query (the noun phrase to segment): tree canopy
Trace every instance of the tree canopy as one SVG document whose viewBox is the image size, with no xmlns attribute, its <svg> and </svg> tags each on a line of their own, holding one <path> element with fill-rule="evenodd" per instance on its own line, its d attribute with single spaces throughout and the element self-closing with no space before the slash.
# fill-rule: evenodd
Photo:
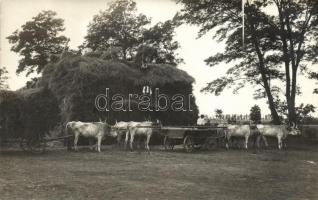
<svg viewBox="0 0 318 200">
<path fill-rule="evenodd" d="M 16 71 L 18 74 L 26 70 L 28 75 L 34 72 L 40 73 L 44 67 L 49 61 L 51 54 L 58 54 L 62 53 L 64 44 L 68 39 L 64 36 L 59 34 L 65 30 L 64 25 L 64 20 L 56 17 L 57 13 L 53 11 L 48 10 L 41 12 L 31 20 L 27 22 L 9 36 L 7 38 L 12 45 L 11 50 L 17 53 L 21 56 L 18 67 Z"/>
<path fill-rule="evenodd" d="M 177 57 L 175 50 L 179 48 L 179 43 L 173 40 L 175 24 L 170 20 L 158 23 L 151 27 L 151 20 L 143 14 L 137 12 L 136 3 L 132 0 L 118 0 L 110 3 L 107 9 L 94 16 L 88 27 L 88 31 L 82 48 L 88 47 L 94 51 L 104 51 L 108 52 L 111 58 L 114 58 L 126 60 L 136 60 L 136 62 L 163 63 L 176 64 L 182 61 L 181 59 Z"/>
<path fill-rule="evenodd" d="M 227 71 L 226 75 L 210 82 L 202 91 L 209 92 L 219 95 L 226 88 L 234 87 L 234 93 L 248 84 L 257 86 L 255 92 L 255 97 L 258 98 L 266 97 L 269 105 L 274 123 L 280 123 L 280 119 L 277 112 L 277 102 L 279 95 L 284 94 L 286 98 L 286 102 L 288 109 L 288 117 L 290 121 L 295 121 L 296 117 L 295 106 L 296 96 L 299 91 L 297 83 L 297 78 L 300 72 L 306 70 L 305 62 L 312 62 L 315 60 L 313 54 L 318 45 L 317 41 L 318 21 L 317 13 L 318 9 L 318 2 L 313 0 L 297 0 L 293 1 L 289 0 L 247 0 L 244 6 L 245 13 L 242 15 L 242 0 L 207 0 L 199 2 L 195 0 L 181 0 L 177 1 L 184 6 L 176 18 L 183 22 L 200 26 L 199 37 L 212 30 L 215 31 L 214 39 L 225 42 L 226 48 L 224 52 L 213 55 L 205 60 L 208 65 L 213 66 L 224 63 L 233 65 Z M 286 87 L 283 89 L 276 83 L 283 83 Z M 268 12 L 269 8 L 275 11 L 272 13 Z"/>
</svg>

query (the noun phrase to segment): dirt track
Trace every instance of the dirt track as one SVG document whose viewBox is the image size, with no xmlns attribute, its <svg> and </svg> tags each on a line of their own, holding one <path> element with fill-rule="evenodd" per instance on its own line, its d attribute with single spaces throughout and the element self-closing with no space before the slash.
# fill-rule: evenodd
<svg viewBox="0 0 318 200">
<path fill-rule="evenodd" d="M 137 152 L 133 153 L 112 149 L 107 145 L 101 153 L 95 153 L 84 150 L 75 153 L 64 150 L 49 150 L 47 154 L 35 156 L 16 151 L 1 152 L 0 157 L 0 199 L 114 199 L 198 199 L 235 200 L 240 199 L 245 200 L 302 199 L 318 199 L 318 155 L 317 150 L 292 150 L 286 151 L 269 150 L 257 153 L 234 150 L 227 151 L 221 150 L 207 152 L 185 153 L 180 151 L 168 152 L 158 150 L 154 151 L 149 155 L 143 152 Z"/>
</svg>

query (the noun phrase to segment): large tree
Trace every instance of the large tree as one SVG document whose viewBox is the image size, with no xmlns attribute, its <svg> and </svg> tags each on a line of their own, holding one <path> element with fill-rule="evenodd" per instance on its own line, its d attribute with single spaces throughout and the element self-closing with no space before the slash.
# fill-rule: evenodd
<svg viewBox="0 0 318 200">
<path fill-rule="evenodd" d="M 176 64 L 181 61 L 176 55 L 175 51 L 179 46 L 178 42 L 173 40 L 175 24 L 171 20 L 161 23 L 156 24 L 150 28 L 151 20 L 143 14 L 137 12 L 136 3 L 132 0 L 118 0 L 110 3 L 107 9 L 94 16 L 88 27 L 88 32 L 85 38 L 85 41 L 82 47 L 87 47 L 95 51 L 101 51 L 110 52 L 111 57 L 126 60 L 136 60 L 137 62 L 144 61 L 156 63 L 167 63 Z"/>
<path fill-rule="evenodd" d="M 234 92 L 243 87 L 248 83 L 259 86 L 255 92 L 255 97 L 267 97 L 268 102 L 274 123 L 281 123 L 276 108 L 279 94 L 285 94 L 288 111 L 288 117 L 291 122 L 296 121 L 295 105 L 296 95 L 298 91 L 297 78 L 300 70 L 305 70 L 304 61 L 313 61 L 309 54 L 317 43 L 317 2 L 313 0 L 248 0 L 242 5 L 242 0 L 207 0 L 203 1 L 187 0 L 180 0 L 179 2 L 184 6 L 177 18 L 187 23 L 198 25 L 200 26 L 199 37 L 212 30 L 215 30 L 215 38 L 226 43 L 226 47 L 225 52 L 214 55 L 206 59 L 206 63 L 213 67 L 223 62 L 233 64 L 227 72 L 226 76 L 217 79 L 207 84 L 203 91 L 219 94 L 227 87 L 235 86 Z M 277 83 L 284 83 L 285 88 L 281 89 Z M 242 7 L 246 10 L 242 16 Z M 267 12 L 272 9 L 275 12 Z M 314 37 L 316 40 L 310 40 Z"/>
<path fill-rule="evenodd" d="M 143 32 L 142 42 L 139 46 L 136 56 L 136 61 L 143 59 L 144 62 L 158 63 L 167 63 L 171 64 L 176 65 L 181 62 L 183 62 L 183 59 L 179 58 L 176 51 L 179 47 L 179 43 L 173 39 L 174 37 L 174 31 L 177 25 L 174 20 L 166 20 L 168 21 L 158 23 Z"/>
<path fill-rule="evenodd" d="M 11 50 L 19 54 L 21 58 L 19 61 L 18 69 L 16 70 L 17 74 L 27 70 L 27 75 L 34 72 L 40 73 L 48 62 L 51 54 L 58 54 L 62 53 L 64 44 L 68 39 L 64 36 L 59 34 L 65 30 L 64 25 L 64 20 L 60 18 L 56 18 L 57 13 L 49 10 L 40 12 L 37 16 L 33 17 L 31 21 L 28 21 L 20 27 L 22 28 L 15 31 L 9 36 L 7 38 L 12 45 Z"/>
</svg>

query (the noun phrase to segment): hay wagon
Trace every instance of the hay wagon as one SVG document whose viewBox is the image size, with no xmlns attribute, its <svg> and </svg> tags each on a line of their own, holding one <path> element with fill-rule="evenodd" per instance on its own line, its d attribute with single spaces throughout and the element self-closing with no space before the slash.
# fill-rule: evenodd
<svg viewBox="0 0 318 200">
<path fill-rule="evenodd" d="M 163 145 L 166 150 L 173 150 L 176 145 L 182 144 L 185 151 L 192 152 L 193 150 L 203 148 L 208 150 L 215 149 L 223 143 L 224 139 L 224 131 L 223 131 L 225 127 L 220 127 L 200 126 L 178 127 L 171 127 L 167 126 L 165 127 L 161 127 L 161 132 L 164 136 L 164 140 Z"/>
</svg>

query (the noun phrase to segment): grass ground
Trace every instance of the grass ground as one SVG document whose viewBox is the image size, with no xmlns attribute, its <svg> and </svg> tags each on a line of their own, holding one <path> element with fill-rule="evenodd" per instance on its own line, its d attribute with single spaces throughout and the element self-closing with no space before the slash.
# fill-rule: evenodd
<svg viewBox="0 0 318 200">
<path fill-rule="evenodd" d="M 175 199 L 256 200 L 290 199 L 297 200 L 318 199 L 318 157 L 317 148 L 313 149 L 299 150 L 291 149 L 287 151 L 269 150 L 253 153 L 253 151 L 231 150 L 202 151 L 193 153 L 185 153 L 178 149 L 174 151 L 153 150 L 150 155 L 144 152 L 127 152 L 105 145 L 101 153 L 90 152 L 86 149 L 82 149 L 78 152 L 68 152 L 63 149 L 53 149 L 42 155 L 33 155 L 14 150 L 4 151 L 0 154 L 0 199 L 77 199 Z"/>
</svg>

